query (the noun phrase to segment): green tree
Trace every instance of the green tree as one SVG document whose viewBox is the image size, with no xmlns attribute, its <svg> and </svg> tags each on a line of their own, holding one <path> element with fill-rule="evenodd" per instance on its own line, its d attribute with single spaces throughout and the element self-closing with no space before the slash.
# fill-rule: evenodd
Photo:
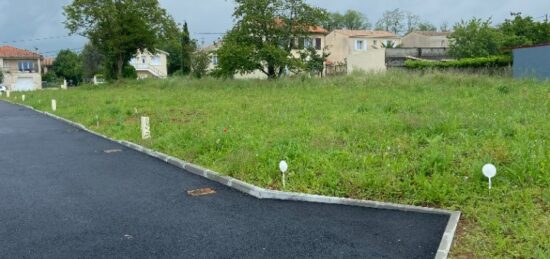
<svg viewBox="0 0 550 259">
<path fill-rule="evenodd" d="M 503 39 L 503 35 L 495 28 L 491 26 L 491 19 L 485 20 L 474 18 L 468 21 L 462 21 L 454 26 L 453 31 L 449 37 L 451 40 L 449 54 L 457 58 L 463 58 L 484 57 L 501 54 L 501 48 Z"/>
<path fill-rule="evenodd" d="M 368 19 L 365 15 L 358 11 L 353 10 L 349 10 L 342 14 L 338 12 L 329 13 L 325 22 L 322 23 L 323 27 L 328 30 L 340 29 L 359 30 L 369 29 L 372 26 Z"/>
<path fill-rule="evenodd" d="M 505 37 L 503 45 L 508 48 L 519 46 L 546 43 L 550 42 L 550 25 L 547 21 L 543 22 L 537 22 L 531 16 L 522 17 L 522 13 L 511 13 L 512 19 L 506 19 L 499 27 L 499 29 Z"/>
<path fill-rule="evenodd" d="M 198 51 L 192 54 L 192 71 L 191 75 L 197 78 L 201 78 L 203 77 L 207 74 L 207 70 L 210 64 L 210 53 L 203 51 Z"/>
<path fill-rule="evenodd" d="M 3 73 L 0 69 L 0 83 L 3 83 Z"/>
<path fill-rule="evenodd" d="M 82 65 L 83 75 L 86 78 L 93 78 L 97 74 L 101 73 L 104 69 L 103 67 L 104 57 L 97 48 L 92 43 L 88 42 L 84 47 L 84 48 L 80 54 L 80 57 L 82 61 Z"/>
<path fill-rule="evenodd" d="M 181 35 L 181 71 L 183 75 L 186 75 L 190 73 L 192 68 L 191 69 L 192 59 L 192 53 L 196 50 L 196 46 L 192 40 L 191 40 L 187 22 L 185 22 L 183 27 L 183 31 Z"/>
<path fill-rule="evenodd" d="M 306 4 L 304 0 L 236 0 L 236 7 L 233 15 L 236 21 L 234 28 L 224 37 L 223 44 L 218 51 L 219 62 L 218 66 L 220 75 L 231 76 L 238 72 L 245 73 L 259 70 L 271 78 L 277 78 L 284 74 L 286 70 L 297 70 L 302 68 L 301 58 L 290 53 L 296 42 L 310 36 L 312 27 L 322 24 L 326 17 L 326 11 Z"/>
<path fill-rule="evenodd" d="M 158 0 L 74 0 L 71 4 L 64 7 L 64 14 L 66 18 L 65 25 L 71 34 L 78 34 L 88 38 L 99 50 L 106 59 L 105 66 L 109 75 L 116 78 L 121 78 L 124 66 L 135 54 L 137 50 L 147 49 L 151 52 L 155 52 L 160 39 L 166 36 L 165 32 L 176 25 L 172 18 L 159 4 Z"/>
<path fill-rule="evenodd" d="M 70 50 L 61 50 L 58 54 L 52 66 L 53 70 L 57 77 L 63 78 L 67 80 L 71 85 L 77 85 L 81 83 L 83 74 L 82 67 L 82 63 L 80 58 L 78 54 Z"/>
<path fill-rule="evenodd" d="M 427 21 L 424 21 L 417 24 L 416 30 L 421 31 L 437 31 L 437 28 L 431 23 Z"/>
<path fill-rule="evenodd" d="M 405 30 L 406 16 L 405 12 L 397 8 L 397 9 L 385 11 L 382 17 L 377 21 L 376 25 L 376 29 L 379 30 L 389 31 L 398 34 L 402 34 Z"/>
</svg>

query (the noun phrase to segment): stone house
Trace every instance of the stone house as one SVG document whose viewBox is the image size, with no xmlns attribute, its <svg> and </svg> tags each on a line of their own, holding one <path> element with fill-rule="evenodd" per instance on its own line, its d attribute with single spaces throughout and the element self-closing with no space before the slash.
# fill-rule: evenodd
<svg viewBox="0 0 550 259">
<path fill-rule="evenodd" d="M 10 91 L 30 91 L 42 88 L 41 63 L 42 56 L 40 54 L 27 50 L 17 48 L 10 46 L 0 46 L 0 68 L 2 71 L 4 77 L 3 82 Z"/>
</svg>

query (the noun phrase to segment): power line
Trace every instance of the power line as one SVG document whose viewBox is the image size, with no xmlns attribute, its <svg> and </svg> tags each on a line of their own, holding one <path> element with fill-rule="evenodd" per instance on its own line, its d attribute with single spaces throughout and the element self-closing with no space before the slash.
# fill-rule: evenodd
<svg viewBox="0 0 550 259">
<path fill-rule="evenodd" d="M 30 39 L 9 40 L 0 41 L 0 43 L 13 43 L 30 42 L 47 40 L 60 39 L 72 37 L 77 36 L 75 35 L 60 35 L 58 36 L 54 36 L 38 38 Z"/>
</svg>

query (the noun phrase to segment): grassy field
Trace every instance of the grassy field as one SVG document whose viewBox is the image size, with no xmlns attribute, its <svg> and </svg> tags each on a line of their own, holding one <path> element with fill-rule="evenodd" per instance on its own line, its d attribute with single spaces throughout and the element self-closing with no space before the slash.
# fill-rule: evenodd
<svg viewBox="0 0 550 259">
<path fill-rule="evenodd" d="M 50 99 L 57 98 L 58 108 L 56 114 L 77 121 L 94 130 L 116 138 L 130 140 L 260 186 L 282 190 L 278 162 L 282 159 L 288 160 L 290 175 L 285 190 L 461 210 L 463 215 L 452 252 L 453 257 L 524 257 L 547 258 L 550 254 L 550 84 L 473 75 L 389 73 L 385 75 L 356 75 L 323 79 L 292 79 L 277 81 L 186 80 L 178 79 L 132 82 L 97 87 L 87 86 L 65 91 L 45 90 L 26 94 L 26 104 L 49 112 Z M 491 191 L 481 173 L 481 167 L 488 162 L 494 163 L 499 170 Z M 139 119 L 143 115 L 151 117 L 153 139 L 147 141 L 140 140 Z"/>
</svg>

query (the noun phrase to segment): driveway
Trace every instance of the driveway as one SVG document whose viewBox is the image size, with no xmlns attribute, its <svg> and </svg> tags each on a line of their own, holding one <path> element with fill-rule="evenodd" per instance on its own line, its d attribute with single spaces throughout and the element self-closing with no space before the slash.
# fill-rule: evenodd
<svg viewBox="0 0 550 259">
<path fill-rule="evenodd" d="M 334 205 L 287 201 L 259 200 L 166 163 L 28 109 L 0 101 L 0 258 L 81 258 L 102 257 L 135 258 L 141 257 L 202 258 L 429 258 L 435 255 L 449 217 L 445 215 Z M 216 193 L 202 196 L 189 196 L 187 191 L 210 187 Z"/>
</svg>

